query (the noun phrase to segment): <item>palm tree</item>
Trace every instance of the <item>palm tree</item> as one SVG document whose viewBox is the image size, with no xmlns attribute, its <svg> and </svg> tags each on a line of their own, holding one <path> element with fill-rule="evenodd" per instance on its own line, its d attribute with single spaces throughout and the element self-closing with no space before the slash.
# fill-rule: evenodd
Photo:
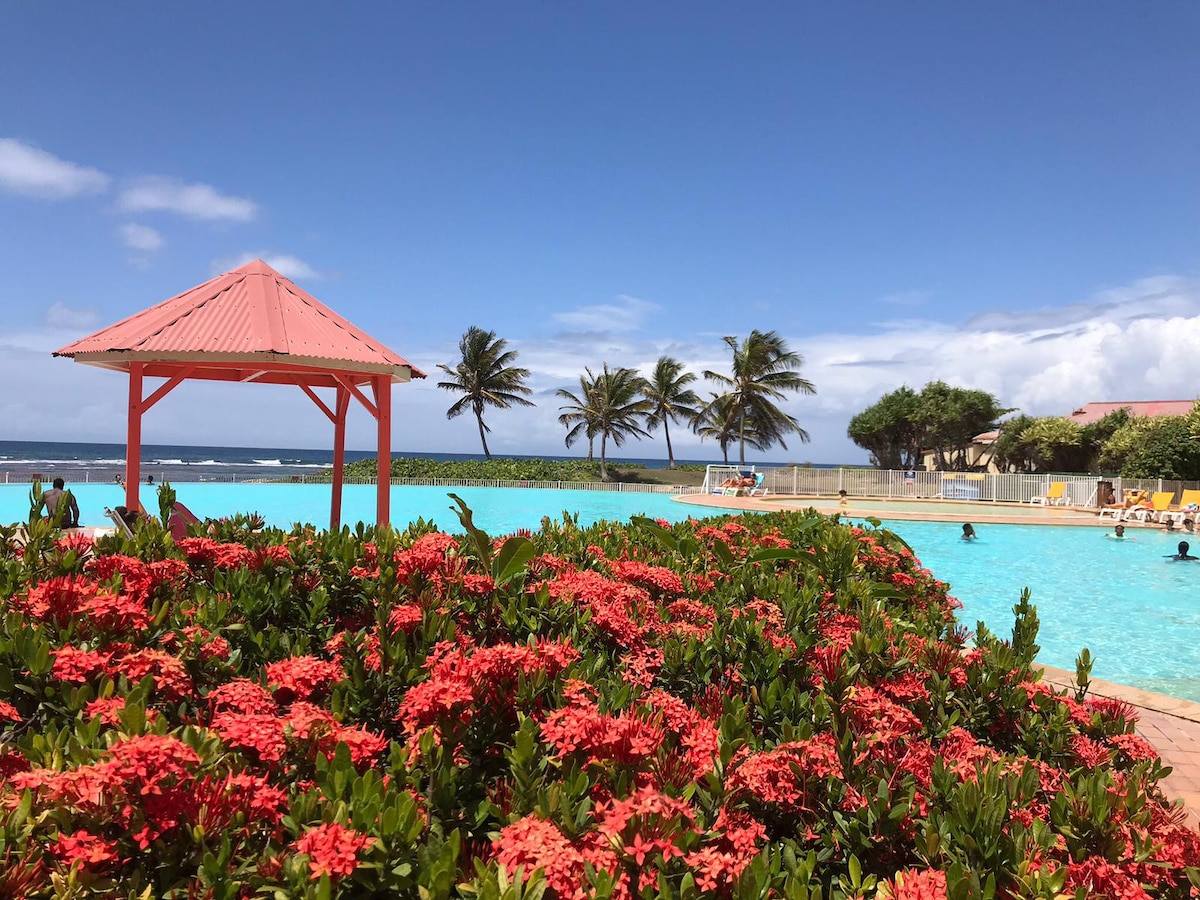
<svg viewBox="0 0 1200 900">
<path fill-rule="evenodd" d="M 591 395 L 595 387 L 596 377 L 588 367 L 580 378 L 580 387 L 578 396 L 565 389 L 560 389 L 555 393 L 559 398 L 569 401 L 567 405 L 561 406 L 559 410 L 567 410 L 558 417 L 560 424 L 569 429 L 566 439 L 566 446 L 570 447 L 582 433 L 586 433 L 588 440 L 588 454 L 587 459 L 590 463 L 594 457 L 594 444 L 595 430 L 593 426 L 594 413 Z"/>
<path fill-rule="evenodd" d="M 653 429 L 662 423 L 668 451 L 669 470 L 676 468 L 669 432 L 669 422 L 679 418 L 694 419 L 700 401 L 696 393 L 687 386 L 696 380 L 695 374 L 685 371 L 682 363 L 668 356 L 661 356 L 657 362 L 653 375 L 647 380 L 643 392 L 654 407 L 646 420 L 647 428 Z"/>
<path fill-rule="evenodd" d="M 809 442 L 809 436 L 796 420 L 771 401 L 785 400 L 788 392 L 798 392 L 808 395 L 816 394 L 814 385 L 798 373 L 804 361 L 799 354 L 789 350 L 783 338 L 773 331 L 763 333 L 754 329 L 740 344 L 736 337 L 728 336 L 723 339 L 733 353 L 731 377 L 707 370 L 703 376 L 725 388 L 721 398 L 731 404 L 731 414 L 736 418 L 739 449 L 739 463 L 745 464 L 745 446 L 747 442 L 765 449 L 777 443 L 786 448 L 784 435 L 796 433 L 802 442 Z M 752 425 L 756 441 L 749 441 L 747 430 Z"/>
<path fill-rule="evenodd" d="M 470 408 L 476 416 L 485 458 L 492 459 L 486 440 L 486 433 L 491 429 L 484 423 L 483 415 L 486 405 L 508 410 L 513 404 L 529 407 L 536 405 L 523 397 L 533 391 L 523 383 L 530 374 L 529 370 L 514 366 L 518 353 L 514 350 L 507 350 L 507 341 L 496 337 L 495 333 L 471 325 L 459 341 L 460 362 L 452 369 L 443 363 L 438 366 L 448 375 L 450 380 L 439 382 L 437 387 L 464 394 L 447 411 L 447 419 L 454 419 Z"/>
<path fill-rule="evenodd" d="M 623 367 L 610 370 L 605 362 L 600 375 L 594 375 L 588 369 L 586 378 L 591 379 L 591 388 L 582 392 L 582 398 L 562 389 L 557 394 L 571 403 L 560 408 L 568 411 L 559 419 L 576 423 L 567 435 L 566 442 L 568 447 L 585 431 L 591 438 L 597 435 L 601 438 L 600 459 L 600 476 L 602 481 L 609 481 L 606 465 L 606 453 L 608 440 L 619 448 L 628 437 L 651 437 L 643 426 L 644 419 L 652 412 L 652 403 L 643 396 L 644 380 L 635 370 Z"/>
<path fill-rule="evenodd" d="M 691 424 L 694 431 L 702 440 L 715 439 L 722 451 L 724 464 L 729 464 L 728 446 L 738 441 L 740 422 L 732 403 L 728 396 L 712 394 L 709 402 L 694 417 Z M 762 443 L 758 437 L 754 422 L 750 420 L 745 423 L 745 442 L 754 449 L 765 450 L 771 445 Z"/>
</svg>

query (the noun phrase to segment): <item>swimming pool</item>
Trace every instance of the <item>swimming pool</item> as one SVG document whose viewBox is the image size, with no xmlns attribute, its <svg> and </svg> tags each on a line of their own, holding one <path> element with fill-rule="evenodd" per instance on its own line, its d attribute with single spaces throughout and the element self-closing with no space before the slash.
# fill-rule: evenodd
<svg viewBox="0 0 1200 900">
<path fill-rule="evenodd" d="M 508 534 L 522 528 L 537 530 L 544 516 L 559 519 L 565 509 L 579 513 L 580 524 L 589 525 L 601 519 L 627 520 L 632 515 L 642 514 L 675 522 L 700 514 L 695 508 L 672 502 L 669 495 L 594 491 L 461 487 L 396 486 L 391 488 L 391 518 L 399 527 L 419 517 L 434 521 L 439 529 L 456 533 L 462 530 L 447 493 L 456 493 L 473 509 L 475 525 L 494 535 Z M 200 518 L 226 516 L 236 512 L 259 512 L 269 525 L 288 529 L 297 522 L 328 526 L 331 485 L 276 483 L 239 484 L 207 482 L 174 484 L 178 499 Z M 103 508 L 125 503 L 124 489 L 112 483 L 70 485 L 80 507 L 82 525 L 110 525 Z M 375 522 L 375 485 L 344 485 L 342 519 L 343 523 Z M 24 521 L 28 516 L 28 485 L 0 485 L 0 522 Z M 149 513 L 157 515 L 157 485 L 141 485 L 138 496 Z"/>
<path fill-rule="evenodd" d="M 1080 647 L 1088 646 L 1096 661 L 1094 676 L 1200 702 L 1200 563 L 1171 563 L 1162 557 L 1174 551 L 1179 536 L 1139 529 L 1129 541 L 1108 540 L 1100 529 L 1052 525 L 978 525 L 979 541 L 962 542 L 960 524 L 919 521 L 887 522 L 964 604 L 959 619 L 971 629 L 980 618 L 1002 637 L 1011 634 L 1012 607 L 1028 585 L 1041 620 L 1041 662 L 1071 670 Z M 581 525 L 602 519 L 625 520 L 638 513 L 673 521 L 721 513 L 671 501 L 667 495 L 590 491 L 395 486 L 392 490 L 393 520 L 398 524 L 422 516 L 448 532 L 461 530 L 446 493 L 454 491 L 475 511 L 475 524 L 494 535 L 539 528 L 543 515 L 558 519 L 565 508 L 578 513 Z M 297 521 L 327 522 L 330 493 L 329 485 L 201 483 L 176 485 L 180 500 L 201 516 L 222 516 L 238 510 L 260 512 L 270 524 L 286 527 Z M 123 491 L 111 484 L 74 486 L 85 524 L 103 523 L 103 507 L 123 502 Z M 345 486 L 344 521 L 373 520 L 375 488 L 369 485 Z M 0 485 L 0 522 L 20 521 L 28 515 L 27 486 Z M 150 511 L 158 508 L 154 486 L 142 486 L 141 500 Z"/>
</svg>

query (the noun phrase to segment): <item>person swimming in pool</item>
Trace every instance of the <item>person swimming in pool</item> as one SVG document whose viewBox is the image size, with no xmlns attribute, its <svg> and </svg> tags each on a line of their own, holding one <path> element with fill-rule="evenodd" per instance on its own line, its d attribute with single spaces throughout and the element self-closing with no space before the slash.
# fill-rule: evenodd
<svg viewBox="0 0 1200 900">
<path fill-rule="evenodd" d="M 1197 561 L 1200 557 L 1189 554 L 1190 546 L 1187 541 L 1180 541 L 1177 547 L 1179 553 L 1166 557 L 1174 561 Z"/>
<path fill-rule="evenodd" d="M 979 537 L 975 532 L 975 526 L 968 522 L 963 522 L 963 528 L 962 539 L 965 541 L 972 541 Z"/>
<path fill-rule="evenodd" d="M 1117 524 L 1113 533 L 1109 533 L 1104 536 L 1107 538 L 1122 540 L 1134 540 L 1133 538 L 1129 538 L 1125 533 L 1125 526 L 1122 524 Z"/>
</svg>

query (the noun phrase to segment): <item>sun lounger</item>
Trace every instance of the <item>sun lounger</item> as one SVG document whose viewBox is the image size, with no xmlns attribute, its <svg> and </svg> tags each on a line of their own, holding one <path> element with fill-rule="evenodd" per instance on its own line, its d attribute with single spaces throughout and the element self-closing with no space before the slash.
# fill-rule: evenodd
<svg viewBox="0 0 1200 900">
<path fill-rule="evenodd" d="M 134 534 L 128 523 L 119 513 L 110 508 L 105 507 L 105 514 L 115 525 L 118 533 L 129 539 L 134 539 Z"/>
<path fill-rule="evenodd" d="M 1200 517 L 1200 490 L 1192 489 L 1185 489 L 1181 496 L 1178 509 L 1160 513 L 1157 521 L 1164 522 L 1171 520 L 1181 524 L 1186 519 L 1190 518 L 1194 520 Z M 1197 507 L 1191 509 L 1187 507 Z"/>
<path fill-rule="evenodd" d="M 175 541 L 179 541 L 187 537 L 187 529 L 189 525 L 202 521 L 183 504 L 176 500 L 171 513 L 168 527 Z"/>
<path fill-rule="evenodd" d="M 766 496 L 769 490 L 766 486 L 763 473 L 755 473 L 755 485 L 748 492 L 749 496 Z"/>
<path fill-rule="evenodd" d="M 1174 495 L 1174 491 L 1160 491 L 1154 493 L 1150 500 L 1149 506 L 1143 506 L 1129 511 L 1125 518 L 1128 521 L 1137 521 L 1145 523 L 1156 520 L 1158 516 L 1167 512 Z"/>
<path fill-rule="evenodd" d="M 1066 482 L 1052 482 L 1045 494 L 1041 496 L 1033 497 L 1030 502 L 1035 505 L 1039 504 L 1044 505 L 1067 505 L 1070 499 L 1065 496 Z"/>
</svg>

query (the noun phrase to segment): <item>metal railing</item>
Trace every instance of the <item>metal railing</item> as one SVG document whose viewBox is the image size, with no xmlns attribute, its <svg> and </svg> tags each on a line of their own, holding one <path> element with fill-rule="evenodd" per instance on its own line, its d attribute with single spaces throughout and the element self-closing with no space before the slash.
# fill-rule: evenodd
<svg viewBox="0 0 1200 900">
<path fill-rule="evenodd" d="M 550 481 L 446 478 L 391 478 L 390 483 L 395 486 L 521 488 L 567 490 L 609 491 L 622 493 L 677 494 L 699 492 L 699 486 L 671 485 L 650 483 Z M 154 476 L 154 485 L 167 481 L 173 484 L 204 483 L 275 484 L 290 484 L 329 485 L 332 479 L 328 474 L 262 476 L 239 474 L 198 475 L 194 472 L 173 472 L 165 470 L 146 473 Z M 74 472 L 55 469 L 45 473 L 19 472 L 4 472 L 4 484 L 30 484 L 34 479 L 47 484 L 51 479 L 62 477 L 68 484 L 117 484 L 108 478 L 91 478 L 88 470 Z M 345 484 L 376 485 L 377 479 L 373 477 L 349 477 L 344 480 Z"/>
<path fill-rule="evenodd" d="M 964 473 L 843 468 L 823 469 L 793 466 L 770 468 L 750 466 L 714 465 L 708 467 L 701 492 L 720 490 L 719 484 L 741 471 L 761 473 L 769 493 L 806 497 L 836 497 L 842 489 L 851 497 L 890 499 L 939 499 L 1010 503 L 1027 503 L 1050 494 L 1052 484 L 1063 483 L 1062 495 L 1067 505 L 1085 507 L 1099 505 L 1105 498 L 1100 492 L 1100 484 L 1110 485 L 1118 501 L 1127 490 L 1168 491 L 1173 493 L 1172 503 L 1178 503 L 1182 490 L 1200 488 L 1200 482 L 1153 479 L 1132 479 L 1102 475 L 1066 474 Z"/>
</svg>

